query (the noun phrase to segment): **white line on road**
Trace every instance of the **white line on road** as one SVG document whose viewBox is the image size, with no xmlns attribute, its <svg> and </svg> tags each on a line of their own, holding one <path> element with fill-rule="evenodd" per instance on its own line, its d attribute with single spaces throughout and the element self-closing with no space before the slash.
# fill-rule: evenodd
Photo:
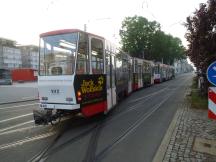
<svg viewBox="0 0 216 162">
<path fill-rule="evenodd" d="M 19 127 L 24 125 L 29 124 L 34 122 L 34 120 L 32 120 L 22 123 L 14 125 L 13 126 L 1 129 L 0 128 L 0 133 L 11 129 Z"/>
<path fill-rule="evenodd" d="M 29 113 L 27 114 L 26 114 L 18 116 L 11 118 L 3 120 L 0 121 L 0 123 L 2 123 L 16 119 L 17 119 L 28 116 L 33 115 L 33 113 Z"/>
<path fill-rule="evenodd" d="M 22 99 L 37 99 L 37 96 L 28 96 L 26 97 L 22 97 Z"/>
<path fill-rule="evenodd" d="M 35 105 L 38 105 L 40 103 L 32 103 L 34 104 L 29 104 L 21 105 L 13 106 L 0 108 L 0 110 L 9 109 L 14 108 L 23 107 Z"/>
<path fill-rule="evenodd" d="M 26 138 L 21 140 L 10 143 L 0 145 L 0 150 L 4 150 L 9 148 L 18 146 L 19 144 L 19 146 L 29 142 L 31 142 L 42 139 L 52 136 L 57 133 L 55 132 L 49 132 L 51 133 L 47 133 L 39 135 L 32 137 L 29 138 L 29 137 Z"/>
<path fill-rule="evenodd" d="M 19 128 L 13 130 L 5 131 L 1 133 L 0 132 L 0 136 L 3 135 L 7 135 L 13 133 L 21 132 L 26 130 L 35 128 L 35 126 L 27 126 L 29 127 Z"/>
<path fill-rule="evenodd" d="M 34 120 L 32 120 L 18 124 L 8 127 L 1 129 L 0 130 L 0 135 L 7 134 L 11 133 L 18 132 L 28 129 L 36 128 L 40 127 L 44 127 L 44 125 L 33 125 L 28 127 L 20 128 L 14 130 L 10 130 L 27 124 L 35 123 L 34 122 Z M 65 117 L 61 119 L 61 122 L 71 119 L 71 116 L 67 116 L 69 117 Z"/>
</svg>

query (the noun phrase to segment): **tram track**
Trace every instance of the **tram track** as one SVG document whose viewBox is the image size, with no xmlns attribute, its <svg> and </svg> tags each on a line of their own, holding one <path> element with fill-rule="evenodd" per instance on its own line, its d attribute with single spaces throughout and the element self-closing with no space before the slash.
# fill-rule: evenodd
<svg viewBox="0 0 216 162">
<path fill-rule="evenodd" d="M 139 120 L 137 120 L 132 124 L 120 135 L 116 138 L 115 138 L 114 142 L 110 144 L 101 151 L 95 156 L 94 161 L 95 162 L 99 162 L 105 157 L 108 152 L 109 152 L 116 146 L 131 134 L 146 120 L 156 111 L 168 100 L 171 95 L 167 95 L 167 97 L 159 103 L 157 104 L 151 109 L 147 112 L 142 114 L 138 119 Z"/>
<path fill-rule="evenodd" d="M 65 129 L 61 128 L 59 131 L 58 129 L 63 126 L 64 128 L 64 124 L 55 129 L 57 130 L 45 133 L 39 130 L 32 132 L 29 138 L 25 138 L 19 139 L 13 142 L 9 142 L 5 144 L 0 145 L 3 150 L 9 151 L 13 151 L 16 146 L 21 146 L 25 144 L 28 148 L 32 143 L 36 143 L 37 140 L 42 140 L 41 143 L 44 143 L 42 151 L 39 146 L 37 149 L 36 154 L 30 155 L 26 160 L 37 162 L 50 161 L 56 160 L 54 157 L 62 154 L 62 152 L 72 147 L 75 151 L 78 145 L 78 144 L 82 143 L 82 149 L 83 151 L 82 156 L 78 155 L 76 156 L 76 151 L 71 156 L 67 155 L 68 158 L 76 159 L 76 157 L 82 157 L 84 159 L 78 161 L 86 162 L 101 161 L 105 158 L 110 156 L 113 152 L 112 150 L 116 148 L 121 143 L 127 138 L 133 134 L 138 127 L 148 119 L 162 106 L 164 102 L 166 102 L 171 95 L 172 92 L 178 91 L 178 88 L 175 88 L 177 84 L 182 87 L 188 79 L 183 81 L 179 80 L 172 82 L 167 86 L 166 82 L 155 87 L 151 87 L 147 90 L 142 90 L 138 91 L 137 95 L 133 95 L 137 93 L 136 92 L 127 98 L 126 102 L 122 102 L 118 104 L 116 109 L 111 110 L 111 111 L 106 117 L 102 117 L 103 120 L 81 120 L 84 121 L 77 125 L 70 126 L 74 122 L 69 121 L 69 126 L 65 125 Z M 23 122 L 26 127 L 21 129 L 22 123 L 17 124 L 17 126 L 13 126 L 6 128 L 0 129 L 0 135 L 7 135 L 13 133 L 19 132 L 27 130 L 30 130 L 34 127 L 27 124 L 32 124 L 32 121 L 28 120 L 27 123 Z M 112 135 L 104 136 L 110 128 L 119 122 L 123 127 L 122 123 L 127 123 L 121 130 L 117 131 Z M 27 102 L 25 104 L 12 106 L 11 110 L 23 107 L 21 105 L 35 104 Z M 106 141 L 105 144 L 100 143 L 107 137 L 110 137 L 110 140 Z M 151 100 L 152 98 L 156 99 L 153 103 Z M 35 135 L 35 132 L 40 134 Z M 24 146 L 19 148 L 24 149 Z M 6 108 L 1 110 L 7 110 Z M 170 96 L 167 95 L 169 92 Z M 165 101 L 161 103 L 164 99 Z M 126 121 L 125 119 L 129 117 Z M 77 153 L 79 152 L 77 149 Z"/>
<path fill-rule="evenodd" d="M 96 156 L 97 143 L 100 136 L 100 133 L 104 127 L 112 123 L 111 121 L 118 118 L 124 114 L 130 111 L 137 109 L 142 104 L 149 100 L 149 99 L 153 96 L 149 95 L 144 100 L 140 101 L 125 111 L 121 112 L 120 113 L 119 111 L 117 115 L 111 115 L 107 117 L 102 120 L 102 119 L 94 125 L 72 138 L 64 142 L 60 145 L 56 147 L 53 149 L 51 149 L 53 146 L 58 140 L 55 138 L 51 144 L 35 157 L 28 162 L 41 162 L 45 161 L 51 156 L 57 152 L 77 141 L 91 134 L 91 136 L 87 146 L 86 154 L 83 160 L 83 162 L 92 162 L 99 157 L 102 155 Z M 119 137 L 116 139 L 120 139 L 117 141 L 121 141 L 121 138 L 128 135 L 131 130 L 135 125 L 139 125 L 157 110 L 170 96 L 170 95 L 164 100 L 155 106 L 157 107 L 152 108 L 150 112 L 145 113 L 133 124 Z M 59 136 L 57 136 L 57 139 L 59 139 Z M 146 117 L 143 119 L 144 116 L 148 116 Z M 158 94 L 160 93 L 154 93 L 156 94 L 154 95 Z M 82 126 L 82 125 L 83 124 L 79 125 Z M 86 124 L 85 122 L 84 125 Z"/>
<path fill-rule="evenodd" d="M 87 136 L 89 134 L 99 126 L 99 123 L 94 124 L 84 131 L 83 131 L 77 135 L 76 135 L 73 137 L 54 148 L 53 147 L 59 140 L 63 135 L 64 134 L 72 128 L 69 129 L 66 122 L 63 129 L 62 127 L 61 129 L 56 135 L 56 136 L 52 142 L 45 147 L 42 151 L 38 153 L 29 160 L 27 161 L 30 162 L 41 162 L 46 161 L 47 158 L 53 154 L 57 152 L 62 149 L 62 148 L 67 146 L 67 144 L 70 144 L 82 138 L 83 137 Z M 96 117 L 93 119 L 85 119 L 81 122 L 74 125 L 73 124 L 73 128 L 78 127 L 84 126 L 88 124 L 89 124 L 90 121 L 94 123 L 95 121 L 93 120 L 97 120 Z M 68 122 L 70 123 L 69 120 Z M 91 121 L 92 120 L 94 121 Z"/>
<path fill-rule="evenodd" d="M 157 93 L 154 92 L 148 95 L 144 96 L 138 100 L 137 99 L 136 103 L 131 106 L 126 110 L 118 112 L 116 115 L 114 113 L 112 116 L 108 116 L 106 119 L 106 122 L 101 123 L 94 126 L 84 132 L 80 133 L 80 134 L 73 138 L 68 141 L 64 142 L 61 146 L 56 148 L 52 151 L 50 153 L 48 153 L 51 147 L 55 144 L 62 135 L 56 137 L 54 141 L 51 143 L 55 143 L 53 145 L 49 145 L 48 148 L 49 149 L 45 148 L 36 159 L 41 156 L 40 161 L 44 159 L 44 155 L 49 154 L 45 157 L 48 157 L 55 152 L 61 150 L 61 148 L 66 147 L 66 145 L 68 145 L 78 140 L 82 139 L 82 137 L 84 137 L 92 133 L 91 139 L 90 139 L 89 143 L 92 143 L 88 146 L 88 150 L 86 154 L 85 162 L 89 162 L 94 161 L 93 158 L 94 157 L 97 146 L 97 140 L 95 139 L 98 139 L 100 135 L 99 136 L 101 129 L 104 127 L 101 125 L 108 124 L 109 124 L 108 121 L 110 122 L 111 121 L 118 118 L 123 115 L 130 111 L 135 110 L 141 105 L 143 104 L 154 96 L 157 95 L 158 95 L 166 90 L 169 90 L 169 86 L 166 87 L 158 91 L 157 92 Z M 37 137 L 33 139 L 39 139 Z M 63 135 L 64 133 L 66 131 L 63 131 Z M 92 148 L 92 145 L 93 146 L 95 147 Z M 13 131 L 13 130 L 11 131 L 12 133 Z M 9 134 L 10 132 L 10 131 L 8 132 Z M 6 131 L 5 135 L 7 133 Z M 84 125 L 86 124 L 85 122 Z M 12 144 L 11 147 L 13 144 L 12 142 Z M 40 155 L 43 154 L 42 156 Z M 21 142 L 23 142 L 22 140 Z M 90 145 L 91 147 L 89 147 Z M 47 149 L 48 151 L 46 151 Z"/>
<path fill-rule="evenodd" d="M 127 110 L 118 112 L 117 113 L 116 115 L 114 114 L 108 116 L 102 120 L 102 119 L 97 123 L 93 126 L 92 126 L 88 129 L 84 131 L 72 138 L 64 142 L 60 145 L 53 149 L 52 148 L 58 140 L 67 130 L 62 131 L 61 133 L 57 135 L 53 141 L 42 151 L 29 160 L 29 162 L 41 162 L 46 161 L 47 157 L 48 158 L 55 153 L 59 151 L 68 145 L 70 145 L 78 140 L 79 140 L 88 135 L 91 133 L 92 134 L 88 144 L 86 154 L 84 159 L 83 162 L 93 162 L 95 158 L 95 155 L 97 147 L 97 142 L 98 140 L 103 127 L 108 124 L 113 122 L 110 121 L 117 119 L 121 116 L 133 110 L 137 109 L 141 105 L 150 99 L 154 96 L 164 92 L 164 90 L 168 89 L 168 86 L 164 88 L 156 93 L 153 93 L 149 95 L 143 97 L 142 100 L 139 100 L 135 101 L 138 103 L 131 105 Z M 85 123 L 83 124 L 83 125 L 87 124 Z M 82 125 L 81 123 L 81 125 L 78 126 L 82 126 Z"/>
</svg>

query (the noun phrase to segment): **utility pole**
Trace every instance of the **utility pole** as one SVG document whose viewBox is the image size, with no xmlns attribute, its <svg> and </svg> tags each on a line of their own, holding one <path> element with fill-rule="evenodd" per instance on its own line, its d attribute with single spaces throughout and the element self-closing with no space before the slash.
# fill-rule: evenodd
<svg viewBox="0 0 216 162">
<path fill-rule="evenodd" d="M 86 33 L 87 29 L 87 24 L 84 24 L 84 30 Z"/>
<path fill-rule="evenodd" d="M 84 31 L 87 32 L 87 24 L 88 24 L 92 21 L 98 21 L 112 19 L 108 17 L 106 18 L 99 18 L 91 20 L 88 20 L 87 23 L 84 24 Z"/>
</svg>

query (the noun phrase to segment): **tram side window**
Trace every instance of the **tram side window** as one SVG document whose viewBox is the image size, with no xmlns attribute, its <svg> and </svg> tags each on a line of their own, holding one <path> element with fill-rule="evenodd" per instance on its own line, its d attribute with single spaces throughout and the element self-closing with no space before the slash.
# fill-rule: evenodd
<svg viewBox="0 0 216 162">
<path fill-rule="evenodd" d="M 94 74 L 103 74 L 103 69 L 104 65 L 103 58 L 103 43 L 102 41 L 98 39 L 92 38 L 91 41 L 91 56 L 92 72 Z"/>
<path fill-rule="evenodd" d="M 134 73 L 138 73 L 138 61 L 136 60 L 134 60 Z"/>
<path fill-rule="evenodd" d="M 77 60 L 76 67 L 76 73 L 79 74 L 87 74 L 89 72 L 88 57 L 88 53 L 87 48 L 88 50 L 87 41 L 87 35 L 83 34 L 85 33 L 80 33 L 80 36 L 78 50 Z"/>
<path fill-rule="evenodd" d="M 128 61 L 128 71 L 129 77 L 128 75 L 130 82 L 132 79 L 132 73 L 133 73 L 131 61 L 129 59 Z"/>
</svg>

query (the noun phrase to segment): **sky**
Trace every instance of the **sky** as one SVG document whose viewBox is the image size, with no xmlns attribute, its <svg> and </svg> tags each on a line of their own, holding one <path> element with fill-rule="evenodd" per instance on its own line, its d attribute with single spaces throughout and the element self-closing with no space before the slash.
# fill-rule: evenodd
<svg viewBox="0 0 216 162">
<path fill-rule="evenodd" d="M 180 38 L 185 46 L 187 45 L 184 35 L 186 30 L 182 23 L 186 21 L 186 17 L 190 15 L 198 8 L 200 3 L 206 3 L 207 0 L 134 0 L 0 0 L 1 7 L 0 12 L 0 18 L 1 22 L 0 29 L 0 37 L 11 39 L 17 41 L 18 44 L 25 45 L 33 44 L 38 45 L 39 39 L 39 34 L 42 33 L 53 30 L 64 29 L 84 29 L 84 23 L 87 27 L 87 31 L 104 37 L 117 44 L 120 39 L 118 34 L 121 24 L 125 17 L 137 15 L 145 17 L 151 21 L 155 20 L 160 23 L 163 31 L 176 37 Z"/>
</svg>

